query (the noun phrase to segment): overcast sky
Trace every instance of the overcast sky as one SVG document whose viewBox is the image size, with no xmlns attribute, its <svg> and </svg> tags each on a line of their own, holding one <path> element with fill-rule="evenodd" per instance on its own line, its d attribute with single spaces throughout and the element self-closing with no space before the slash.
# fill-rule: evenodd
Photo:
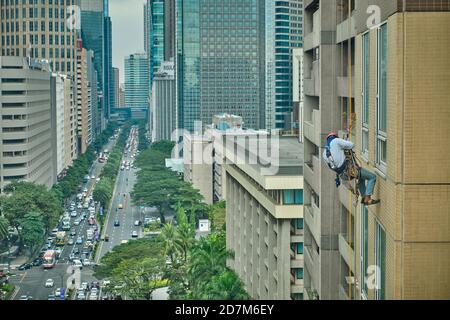
<svg viewBox="0 0 450 320">
<path fill-rule="evenodd" d="M 144 51 L 143 36 L 143 6 L 144 0 L 110 0 L 110 5 L 109 10 L 112 21 L 113 41 L 112 47 L 113 61 L 113 66 L 120 69 L 120 82 L 124 83 L 124 57 L 130 54 Z"/>
</svg>

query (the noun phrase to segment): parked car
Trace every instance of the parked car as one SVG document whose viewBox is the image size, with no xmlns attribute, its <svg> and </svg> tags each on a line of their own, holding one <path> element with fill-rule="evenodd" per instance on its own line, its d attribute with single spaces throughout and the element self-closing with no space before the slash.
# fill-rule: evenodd
<svg viewBox="0 0 450 320">
<path fill-rule="evenodd" d="M 132 238 L 134 238 L 138 237 L 138 232 L 134 230 L 134 232 L 133 230 L 131 234 Z"/>
<path fill-rule="evenodd" d="M 47 281 L 45 283 L 45 287 L 48 287 L 46 288 L 50 287 L 50 288 L 54 286 L 54 282 L 53 279 L 47 279 Z"/>
</svg>

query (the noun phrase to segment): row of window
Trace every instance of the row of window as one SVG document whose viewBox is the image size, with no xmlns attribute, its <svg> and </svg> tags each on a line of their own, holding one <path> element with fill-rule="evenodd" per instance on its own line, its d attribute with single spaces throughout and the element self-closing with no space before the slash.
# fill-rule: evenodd
<svg viewBox="0 0 450 320">
<path fill-rule="evenodd" d="M 8 6 L 17 5 L 15 6 L 22 5 L 38 5 L 40 1 L 41 6 L 42 5 L 46 5 L 47 3 L 50 5 L 54 5 L 52 4 L 58 5 L 58 4 L 62 6 L 64 4 L 68 6 L 69 5 L 74 4 L 74 0 L 24 0 L 1 0 L 0 3 L 3 6 Z"/>
<path fill-rule="evenodd" d="M 377 167 L 384 173 L 386 172 L 387 154 L 387 71 L 388 49 L 388 43 L 387 24 L 385 23 L 378 28 L 377 35 L 377 80 L 376 103 L 376 163 Z M 362 131 L 362 152 L 364 157 L 368 158 L 369 130 L 369 107 L 370 97 L 369 92 L 370 70 L 370 42 L 369 33 L 365 33 L 362 38 L 362 115 L 361 119 Z"/>
</svg>

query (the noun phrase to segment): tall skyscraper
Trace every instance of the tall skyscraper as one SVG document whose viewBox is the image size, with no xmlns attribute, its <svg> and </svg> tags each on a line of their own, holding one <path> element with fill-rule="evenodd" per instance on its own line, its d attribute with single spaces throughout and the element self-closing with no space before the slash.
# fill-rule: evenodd
<svg viewBox="0 0 450 320">
<path fill-rule="evenodd" d="M 175 89 L 174 66 L 173 61 L 163 61 L 153 80 L 151 102 L 152 124 L 152 142 L 163 140 L 171 140 L 171 135 L 176 128 L 177 120 L 177 116 L 175 106 Z"/>
<path fill-rule="evenodd" d="M 120 93 L 119 95 L 120 86 L 119 88 L 120 82 L 120 72 L 118 68 L 113 68 L 112 71 L 112 75 L 113 83 L 112 81 L 113 87 L 114 101 L 115 105 L 112 107 L 117 108 L 120 104 Z"/>
<path fill-rule="evenodd" d="M 94 128 L 101 128 L 104 121 L 103 119 L 107 114 L 107 100 L 105 87 L 108 83 L 105 79 L 105 68 L 106 64 L 105 59 L 105 10 L 104 0 L 81 0 L 81 37 L 83 41 L 83 47 L 88 50 L 92 50 L 94 54 L 94 65 L 97 72 L 97 77 L 98 83 L 97 87 L 98 99 L 98 114 L 99 116 L 94 124 Z"/>
<path fill-rule="evenodd" d="M 155 73 L 157 72 L 161 64 L 161 62 L 165 60 L 165 30 L 167 30 L 167 26 L 165 24 L 165 10 L 169 1 L 161 0 L 148 0 L 144 4 L 144 42 L 145 48 L 149 61 L 148 60 L 150 73 L 149 92 L 151 89 L 151 83 Z"/>
<path fill-rule="evenodd" d="M 303 40 L 302 35 L 303 0 L 286 0 L 284 1 L 266 1 L 265 15 L 266 23 L 265 28 L 266 82 L 266 98 L 265 127 L 268 129 L 290 129 L 298 125 L 297 119 L 293 119 L 293 84 L 292 80 L 293 68 L 293 50 L 302 47 Z"/>
<path fill-rule="evenodd" d="M 104 15 L 105 13 L 104 22 L 104 30 L 105 34 L 104 39 L 104 70 L 103 68 L 105 82 L 104 85 L 105 109 L 105 118 L 108 119 L 110 114 L 110 109 L 115 105 L 114 88 L 114 81 L 112 71 L 112 22 L 108 12 L 109 11 L 108 6 L 109 8 L 108 1 L 110 0 L 105 0 L 105 8 Z"/>
<path fill-rule="evenodd" d="M 125 58 L 125 103 L 126 107 L 137 108 L 148 108 L 149 102 L 148 83 L 149 79 L 149 75 L 147 55 L 144 53 L 134 53 Z"/>
<path fill-rule="evenodd" d="M 0 54 L 6 56 L 13 56 L 28 57 L 48 60 L 53 71 L 71 75 L 74 75 L 75 65 L 75 53 L 76 31 L 71 25 L 68 25 L 66 19 L 68 6 L 77 4 L 79 0 L 58 1 L 43 0 L 39 1 L 1 1 L 0 5 L 1 17 L 0 23 L 1 29 Z"/>
<path fill-rule="evenodd" d="M 244 126 L 257 129 L 264 126 L 264 107 L 265 103 L 264 90 L 264 1 L 245 0 L 237 2 L 232 1 L 190 0 L 182 2 L 183 21 L 182 26 L 182 54 L 180 63 L 181 72 L 180 105 L 183 115 L 184 128 L 193 131 L 194 120 L 201 120 L 204 125 L 211 123 L 213 115 L 227 113 L 243 116 Z"/>
<path fill-rule="evenodd" d="M 448 136 L 450 122 L 448 96 L 450 63 L 448 57 L 450 18 L 450 1 L 334 1 L 322 0 L 318 1 L 305 1 L 304 82 L 304 145 L 305 163 L 304 170 L 305 186 L 305 299 L 450 299 L 450 271 L 448 267 L 450 255 L 449 219 L 450 201 L 448 196 L 450 179 L 449 166 L 450 144 L 430 143 Z M 377 179 L 373 196 L 382 202 L 374 206 L 363 206 L 344 183 L 337 189 L 335 185 L 335 173 L 322 164 L 322 148 L 330 131 L 337 132 L 355 143 L 354 150 L 363 167 L 375 173 Z M 381 9 L 369 20 L 369 7 Z"/>
</svg>

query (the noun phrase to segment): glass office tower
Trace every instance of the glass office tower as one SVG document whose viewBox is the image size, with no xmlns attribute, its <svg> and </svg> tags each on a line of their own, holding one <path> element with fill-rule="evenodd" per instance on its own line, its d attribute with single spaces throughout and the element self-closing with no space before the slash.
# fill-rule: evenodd
<svg viewBox="0 0 450 320">
<path fill-rule="evenodd" d="M 267 129 L 290 129 L 298 125 L 292 118 L 293 109 L 292 76 L 292 51 L 293 49 L 302 47 L 303 40 L 302 36 L 303 0 L 285 0 L 283 1 L 266 1 L 265 15 L 266 25 L 265 35 L 266 39 L 266 121 L 265 125 Z"/>
<path fill-rule="evenodd" d="M 244 117 L 244 126 L 257 129 L 265 126 L 263 116 L 265 107 L 264 84 L 264 1 L 250 0 L 235 1 L 231 0 L 216 1 L 212 0 L 184 0 L 182 4 L 183 17 L 182 26 L 182 103 L 184 128 L 193 131 L 194 120 L 201 120 L 204 125 L 211 123 L 214 115 L 222 113 L 230 113 Z"/>
</svg>

